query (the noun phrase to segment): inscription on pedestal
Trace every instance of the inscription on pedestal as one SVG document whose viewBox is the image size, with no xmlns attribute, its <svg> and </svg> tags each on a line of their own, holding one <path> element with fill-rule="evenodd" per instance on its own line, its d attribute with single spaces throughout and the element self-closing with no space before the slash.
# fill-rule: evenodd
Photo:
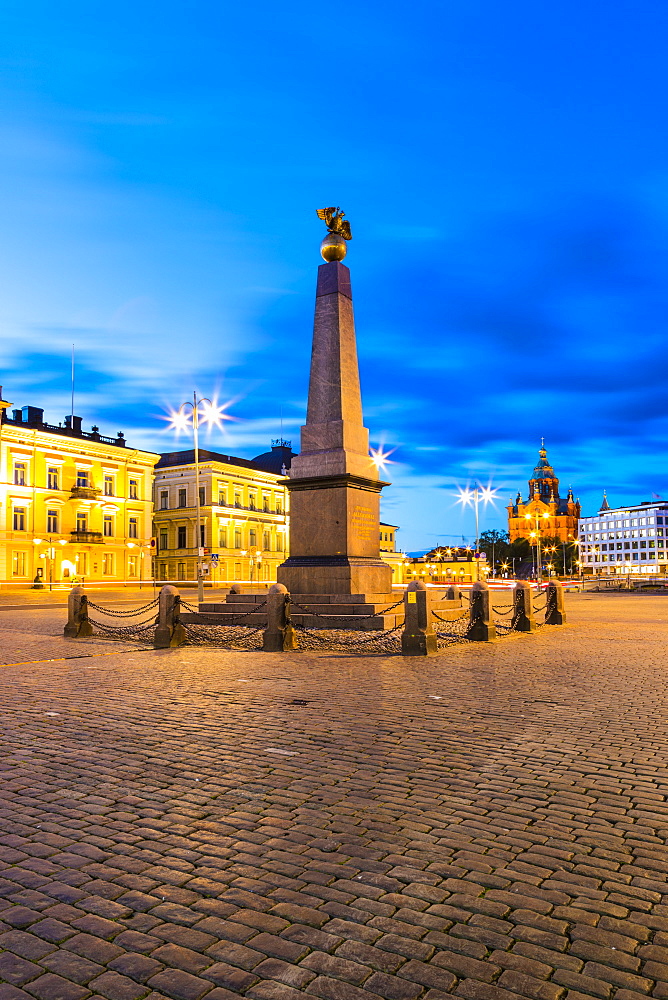
<svg viewBox="0 0 668 1000">
<path fill-rule="evenodd" d="M 352 528 L 356 531 L 357 535 L 360 540 L 371 540 L 373 529 L 377 521 L 377 515 L 370 507 L 355 505 L 352 510 L 351 523 Z"/>
</svg>

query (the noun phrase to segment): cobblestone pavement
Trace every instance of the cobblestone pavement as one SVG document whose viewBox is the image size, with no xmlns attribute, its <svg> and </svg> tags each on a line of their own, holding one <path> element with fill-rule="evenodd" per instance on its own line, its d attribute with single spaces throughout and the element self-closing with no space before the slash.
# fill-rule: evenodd
<svg viewBox="0 0 668 1000">
<path fill-rule="evenodd" d="M 572 595 L 566 604 L 574 624 L 484 645 L 457 647 L 429 660 L 340 654 L 263 654 L 196 648 L 119 652 L 106 643 L 102 657 L 88 643 L 57 641 L 83 658 L 2 667 L 0 831 L 0 1000 L 201 1000 L 293 1000 L 308 995 L 330 1000 L 439 1000 L 450 995 L 469 1000 L 552 1000 L 668 998 L 666 683 L 668 602 L 662 597 Z M 32 611 L 17 621 L 39 642 L 63 626 L 53 611 Z M 12 632 L 2 625 L 0 648 L 12 647 Z"/>
</svg>

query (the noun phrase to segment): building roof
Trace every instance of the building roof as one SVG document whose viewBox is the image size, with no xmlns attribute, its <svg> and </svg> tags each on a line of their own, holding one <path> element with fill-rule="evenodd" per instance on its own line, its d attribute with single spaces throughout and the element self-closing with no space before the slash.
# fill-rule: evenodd
<svg viewBox="0 0 668 1000">
<path fill-rule="evenodd" d="M 254 461 L 211 451 L 199 448 L 199 462 L 216 462 L 224 464 L 233 465 L 258 471 L 267 471 L 260 468 Z M 195 460 L 195 453 L 193 448 L 188 450 L 162 453 L 155 469 L 194 464 Z"/>
<path fill-rule="evenodd" d="M 257 466 L 265 471 L 271 472 L 277 475 L 285 475 L 284 470 L 290 470 L 292 459 L 297 456 L 291 451 L 291 442 L 282 439 L 278 439 L 272 442 L 271 451 L 263 453 L 255 457 L 252 461 Z"/>
</svg>

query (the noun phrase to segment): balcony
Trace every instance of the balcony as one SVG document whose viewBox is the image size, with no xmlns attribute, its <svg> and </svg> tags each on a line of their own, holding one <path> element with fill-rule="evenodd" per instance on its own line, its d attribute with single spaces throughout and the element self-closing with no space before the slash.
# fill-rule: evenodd
<svg viewBox="0 0 668 1000">
<path fill-rule="evenodd" d="M 100 532 L 84 530 L 79 531 L 75 530 L 70 533 L 70 541 L 85 544 L 103 544 L 104 540 L 102 533 Z"/>
<path fill-rule="evenodd" d="M 93 500 L 100 496 L 101 492 L 100 490 L 90 486 L 74 486 L 71 488 L 70 497 L 72 499 L 84 499 Z"/>
</svg>

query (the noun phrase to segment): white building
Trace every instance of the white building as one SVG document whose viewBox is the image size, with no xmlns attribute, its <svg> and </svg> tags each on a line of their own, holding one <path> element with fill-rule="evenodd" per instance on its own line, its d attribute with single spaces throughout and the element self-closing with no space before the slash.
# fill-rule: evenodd
<svg viewBox="0 0 668 1000">
<path fill-rule="evenodd" d="M 668 502 L 659 500 L 646 502 L 621 508 L 610 509 L 604 495 L 604 502 L 598 514 L 590 517 L 581 517 L 579 523 L 580 560 L 584 572 L 613 575 L 634 573 L 666 575 L 668 571 Z"/>
</svg>

